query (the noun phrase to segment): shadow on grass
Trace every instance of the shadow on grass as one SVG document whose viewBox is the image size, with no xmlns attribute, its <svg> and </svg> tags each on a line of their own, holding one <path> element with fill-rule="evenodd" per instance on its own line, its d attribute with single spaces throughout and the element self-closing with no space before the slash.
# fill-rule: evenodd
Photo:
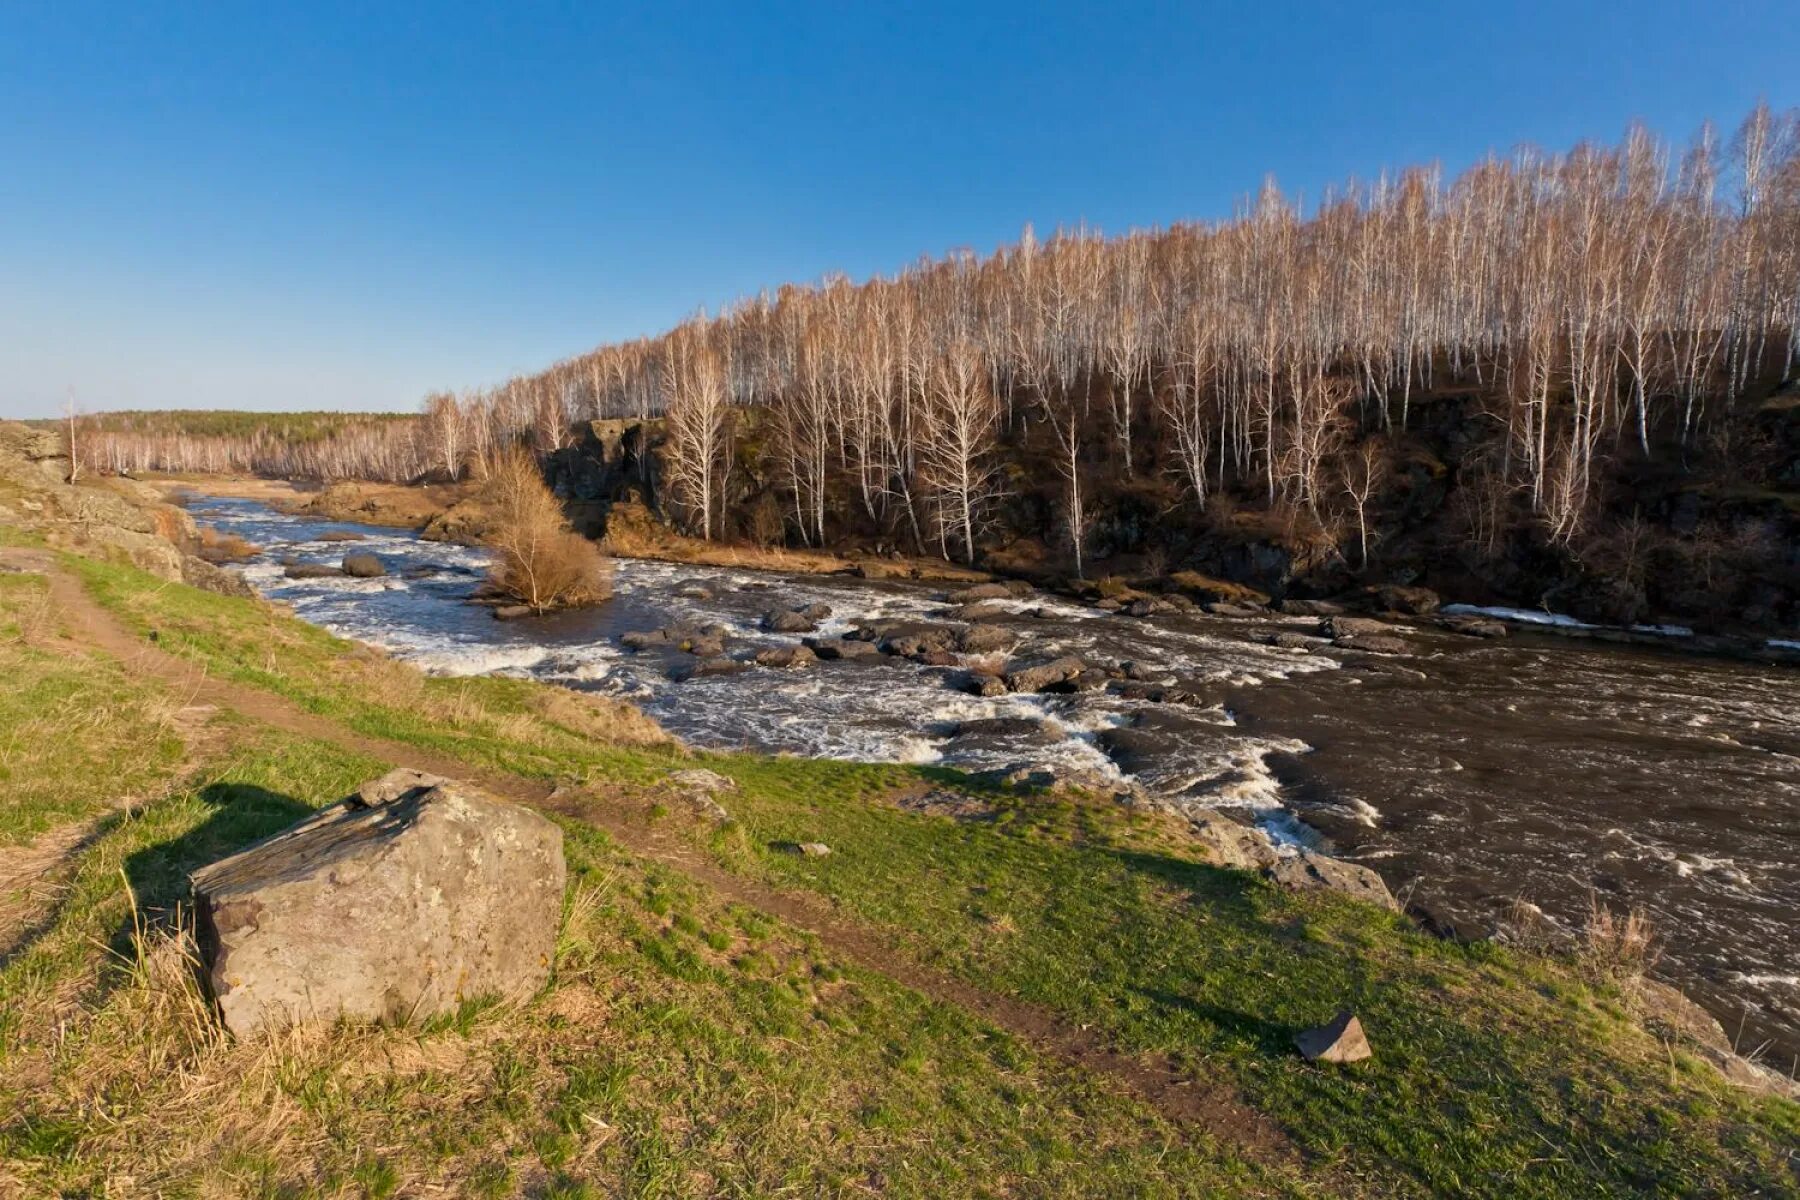
<svg viewBox="0 0 1800 1200">
<path fill-rule="evenodd" d="M 1223 1039 L 1237 1042 L 1268 1057 L 1284 1057 L 1292 1053 L 1296 1027 L 1223 1006 L 1201 1002 L 1188 997 L 1162 990 L 1138 987 L 1132 990 L 1162 1008 L 1184 1012 L 1215 1028 Z"/>
<path fill-rule="evenodd" d="M 136 913 L 125 916 L 108 941 L 120 965 L 133 960 L 133 935 L 139 930 L 174 930 L 181 922 L 181 912 L 189 898 L 188 876 L 199 868 L 282 831 L 317 809 L 295 798 L 254 785 L 222 782 L 206 786 L 197 796 L 211 811 L 201 823 L 178 837 L 141 848 L 127 857 L 122 869 L 136 902 Z M 122 970 L 102 984 L 102 995 L 111 991 L 124 976 Z"/>
</svg>

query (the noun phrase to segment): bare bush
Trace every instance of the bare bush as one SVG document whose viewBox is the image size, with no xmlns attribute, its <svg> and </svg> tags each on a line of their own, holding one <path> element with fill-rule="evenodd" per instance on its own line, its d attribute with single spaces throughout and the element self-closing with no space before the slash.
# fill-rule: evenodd
<svg viewBox="0 0 1800 1200">
<path fill-rule="evenodd" d="M 1642 910 L 1634 908 L 1622 914 L 1616 912 L 1595 896 L 1590 899 L 1590 910 L 1580 951 L 1580 958 L 1585 968 L 1595 976 L 1623 986 L 1630 986 L 1645 978 L 1660 956 L 1651 922 Z"/>
<path fill-rule="evenodd" d="M 493 514 L 486 541 L 496 554 L 489 580 L 500 592 L 537 611 L 601 603 L 611 596 L 611 566 L 594 543 L 575 532 L 567 522 L 560 505 L 543 480 L 534 459 L 516 450 L 499 456 L 487 466 L 487 500 Z"/>
</svg>

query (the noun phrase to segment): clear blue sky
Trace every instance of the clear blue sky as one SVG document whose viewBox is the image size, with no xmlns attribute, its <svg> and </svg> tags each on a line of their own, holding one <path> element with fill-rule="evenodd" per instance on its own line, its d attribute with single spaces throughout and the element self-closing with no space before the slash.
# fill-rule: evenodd
<svg viewBox="0 0 1800 1200">
<path fill-rule="evenodd" d="M 1108 231 L 1223 215 L 1267 173 L 1312 198 L 1327 184 L 1420 160 L 1456 167 L 1524 140 L 1559 148 L 1585 137 L 1615 139 L 1633 116 L 1684 141 L 1706 116 L 1732 127 L 1760 94 L 1780 108 L 1800 104 L 1800 21 L 1785 3 L 1068 5 L 662 4 L 634 13 L 598 5 L 106 5 L 0 0 L 0 415 L 49 415 L 71 385 L 83 407 L 413 408 L 427 389 L 485 384 L 784 281 L 891 271 L 923 254 L 1010 242 L 1028 220 L 1044 231 L 1083 220 Z"/>
</svg>

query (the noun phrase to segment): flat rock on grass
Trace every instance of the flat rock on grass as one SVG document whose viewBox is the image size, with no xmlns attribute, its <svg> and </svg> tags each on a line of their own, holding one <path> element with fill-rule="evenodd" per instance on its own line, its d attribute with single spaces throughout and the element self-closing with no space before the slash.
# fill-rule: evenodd
<svg viewBox="0 0 1800 1200">
<path fill-rule="evenodd" d="M 561 830 L 544 816 L 463 783 L 398 769 L 269 839 L 193 873 L 192 882 L 207 977 L 226 1027 L 237 1036 L 311 1020 L 411 1020 L 452 1010 L 474 997 L 528 998 L 548 982 L 559 924 L 565 876 Z"/>
<path fill-rule="evenodd" d="M 1335 891 L 1398 912 L 1400 907 L 1380 876 L 1370 868 L 1303 849 L 1296 854 L 1280 858 L 1266 870 L 1269 878 L 1278 884 L 1291 890 L 1326 890 Z"/>
</svg>

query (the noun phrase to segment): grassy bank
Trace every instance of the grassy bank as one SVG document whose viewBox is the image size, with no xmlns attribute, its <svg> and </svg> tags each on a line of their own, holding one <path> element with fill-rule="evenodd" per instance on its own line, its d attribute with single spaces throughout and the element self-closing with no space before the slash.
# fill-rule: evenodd
<svg viewBox="0 0 1800 1200">
<path fill-rule="evenodd" d="M 482 1010 L 421 1030 L 324 1030 L 262 1045 L 222 1044 L 193 1018 L 199 1002 L 161 933 L 134 944 L 131 893 L 152 931 L 169 924 L 185 870 L 346 791 L 381 764 L 264 729 L 238 725 L 188 783 L 82 849 L 53 925 L 0 971 L 0 1001 L 23 1014 L 6 1031 L 0 1148 L 17 1180 L 58 1188 L 178 1190 L 210 1178 L 263 1194 L 394 1195 L 430 1182 L 492 1194 L 857 1192 L 930 1195 L 1299 1194 L 1558 1196 L 1795 1194 L 1800 1107 L 1730 1089 L 1710 1068 L 1636 1025 L 1625 994 L 1559 961 L 1430 939 L 1390 914 L 1322 895 L 1296 895 L 1206 864 L 1172 830 L 1109 805 L 977 789 L 947 772 L 740 755 L 687 756 L 627 709 L 519 680 L 433 680 L 262 606 L 163 583 L 128 568 L 67 559 L 91 594 L 149 643 L 366 733 L 592 792 L 614 818 L 686 847 L 736 875 L 821 899 L 901 961 L 926 963 L 993 994 L 1027 1001 L 1243 1101 L 1279 1129 L 1290 1152 L 1244 1152 L 1158 1113 L 1105 1077 L 1082 1073 L 954 1008 L 842 963 L 814 939 L 630 853 L 617 841 L 564 816 L 574 881 L 555 986 L 523 1010 Z M 1292 1053 L 1291 1034 L 1344 1006 L 1361 1013 L 1377 1057 L 1350 1070 L 1309 1066 Z M 656 786 L 669 769 L 699 762 L 737 780 L 722 827 L 703 820 Z M 830 844 L 823 860 L 788 853 L 799 840 Z"/>
</svg>

